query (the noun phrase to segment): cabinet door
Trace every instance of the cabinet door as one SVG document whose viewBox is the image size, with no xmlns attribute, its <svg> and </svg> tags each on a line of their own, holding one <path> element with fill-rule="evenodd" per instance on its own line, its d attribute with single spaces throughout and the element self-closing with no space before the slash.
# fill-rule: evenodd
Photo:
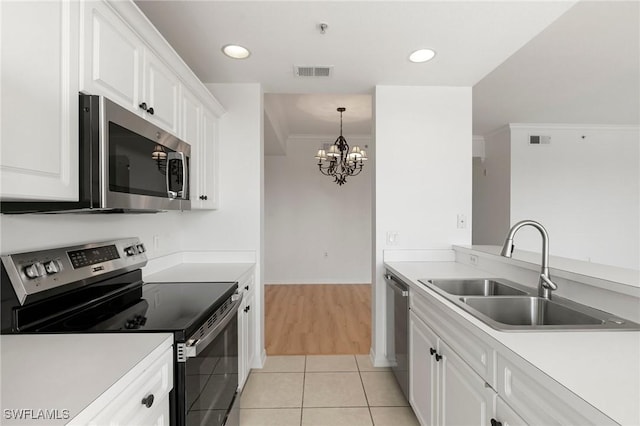
<svg viewBox="0 0 640 426">
<path fill-rule="evenodd" d="M 0 61 L 1 65 L 0 76 L 1 105 L 0 148 L 0 199 L 5 200 L 33 200 L 78 201 L 78 47 L 79 7 L 78 2 L 59 1 L 19 2 L 0 2 Z"/>
<path fill-rule="evenodd" d="M 489 386 L 485 386 L 485 381 L 479 376 L 449 347 L 441 340 L 438 352 L 442 357 L 439 362 L 441 366 L 440 388 L 439 392 L 440 406 L 440 419 L 439 424 L 446 426 L 470 426 L 474 425 L 485 426 L 490 424 L 490 419 L 493 415 L 493 400 L 496 394 Z"/>
<path fill-rule="evenodd" d="M 113 426 L 140 425 L 168 425 L 169 409 L 169 393 L 173 387 L 173 348 L 168 348 L 164 353 L 142 372 L 119 394 L 100 409 L 99 413 L 94 413 L 91 405 L 78 415 L 70 424 L 75 425 L 98 426 L 108 425 Z"/>
<path fill-rule="evenodd" d="M 178 135 L 178 115 L 180 83 L 178 78 L 172 70 L 167 66 L 154 54 L 149 49 L 145 49 L 144 60 L 144 80 L 143 87 L 145 88 L 142 100 L 146 105 L 147 109 L 145 114 L 145 118 L 155 123 L 166 130 L 174 134 Z"/>
<path fill-rule="evenodd" d="M 202 106 L 199 100 L 188 90 L 183 90 L 181 96 L 181 130 L 180 137 L 191 146 L 191 152 L 189 164 L 190 184 L 189 191 L 192 209 L 198 209 L 203 201 L 201 197 L 200 180 L 199 176 L 201 172 L 200 159 L 202 155 Z"/>
<path fill-rule="evenodd" d="M 242 388 L 249 374 L 254 361 L 255 349 L 255 338 L 256 334 L 255 327 L 255 310 L 256 312 L 254 291 L 248 291 L 244 290 L 244 299 L 239 312 L 239 332 L 240 336 L 239 341 L 239 386 Z"/>
<path fill-rule="evenodd" d="M 137 36 L 106 3 L 98 1 L 88 1 L 82 3 L 84 10 L 84 17 L 81 37 L 83 58 L 81 64 L 82 73 L 81 80 L 81 90 L 87 93 L 95 95 L 103 95 L 115 102 L 132 111 L 142 114 L 143 110 L 139 107 L 140 101 L 142 79 L 141 74 L 142 66 L 143 44 Z"/>
<path fill-rule="evenodd" d="M 218 182 L 218 126 L 219 120 L 212 112 L 205 108 L 203 111 L 203 128 L 202 137 L 200 171 L 199 173 L 201 194 L 195 194 L 204 198 L 198 208 L 207 209 L 215 209 L 219 208 Z"/>
<path fill-rule="evenodd" d="M 496 412 L 493 418 L 502 426 L 528 426 L 528 424 L 510 407 L 498 396 L 496 399 Z"/>
<path fill-rule="evenodd" d="M 409 330 L 409 336 L 410 354 L 409 358 L 410 368 L 410 381 L 409 385 L 410 403 L 421 425 L 426 426 L 436 425 L 437 403 L 436 389 L 437 385 L 437 365 L 434 357 L 431 353 L 432 348 L 437 350 L 438 338 L 414 313 L 410 311 Z"/>
</svg>

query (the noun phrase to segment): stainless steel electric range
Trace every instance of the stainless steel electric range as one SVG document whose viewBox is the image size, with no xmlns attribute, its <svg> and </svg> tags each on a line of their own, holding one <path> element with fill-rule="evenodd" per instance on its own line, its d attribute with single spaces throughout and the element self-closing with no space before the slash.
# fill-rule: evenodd
<svg viewBox="0 0 640 426">
<path fill-rule="evenodd" d="M 237 313 L 242 297 L 235 282 L 196 283 L 143 283 L 141 269 L 147 262 L 144 245 L 136 238 L 123 239 L 2 256 L 1 294 L 1 334 L 18 333 L 79 333 L 124 332 L 128 333 L 171 332 L 174 336 L 174 388 L 170 395 L 172 426 L 208 426 L 235 425 L 239 423 L 237 390 L 238 386 L 238 338 Z"/>
</svg>

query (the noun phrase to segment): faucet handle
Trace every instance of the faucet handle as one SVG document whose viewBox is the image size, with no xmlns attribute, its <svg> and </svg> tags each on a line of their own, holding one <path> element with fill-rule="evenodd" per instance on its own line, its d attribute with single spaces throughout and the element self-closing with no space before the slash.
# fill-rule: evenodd
<svg viewBox="0 0 640 426">
<path fill-rule="evenodd" d="M 544 284 L 543 285 L 547 288 L 551 290 L 557 290 L 558 287 L 557 286 L 550 278 L 550 277 L 545 274 L 541 274 L 540 277 Z"/>
</svg>

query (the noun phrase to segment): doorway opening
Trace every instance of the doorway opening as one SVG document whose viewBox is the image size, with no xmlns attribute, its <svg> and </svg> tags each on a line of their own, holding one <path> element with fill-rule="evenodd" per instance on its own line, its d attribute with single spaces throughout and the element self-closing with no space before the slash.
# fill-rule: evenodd
<svg viewBox="0 0 640 426">
<path fill-rule="evenodd" d="M 268 355 L 297 354 L 324 354 L 369 353 L 371 342 L 371 313 L 373 154 L 372 96 L 368 94 L 264 94 L 264 220 L 265 344 Z M 317 151 L 333 144 L 340 134 L 340 116 L 337 109 L 342 107 L 346 109 L 343 113 L 342 133 L 348 144 L 366 150 L 368 158 L 360 174 L 348 177 L 343 185 L 336 184 L 333 178 L 323 175 L 318 168 Z"/>
</svg>

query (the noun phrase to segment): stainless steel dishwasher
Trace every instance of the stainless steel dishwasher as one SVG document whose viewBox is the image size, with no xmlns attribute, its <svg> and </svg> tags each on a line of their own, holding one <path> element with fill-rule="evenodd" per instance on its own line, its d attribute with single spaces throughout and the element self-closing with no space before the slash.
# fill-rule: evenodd
<svg viewBox="0 0 640 426">
<path fill-rule="evenodd" d="M 398 383 L 407 400 L 409 399 L 409 342 L 408 338 L 409 312 L 409 291 L 407 285 L 387 271 L 385 274 L 385 280 L 387 284 L 387 355 L 388 359 L 391 364 L 391 368 Z"/>
</svg>

